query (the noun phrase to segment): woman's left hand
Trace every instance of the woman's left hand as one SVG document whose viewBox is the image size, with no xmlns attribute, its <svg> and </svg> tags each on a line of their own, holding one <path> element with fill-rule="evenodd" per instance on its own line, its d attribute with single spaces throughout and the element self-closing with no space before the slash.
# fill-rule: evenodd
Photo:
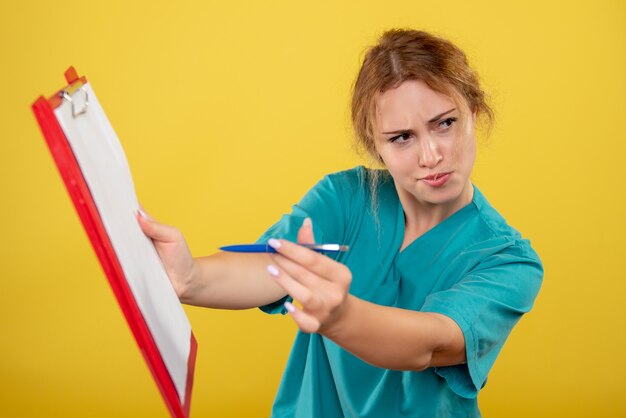
<svg viewBox="0 0 626 418">
<path fill-rule="evenodd" d="M 273 265 L 268 265 L 268 271 L 280 286 L 294 299 L 302 305 L 302 309 L 298 309 L 288 302 L 284 305 L 302 332 L 310 333 L 326 333 L 336 326 L 345 309 L 352 275 L 348 267 L 312 250 L 285 240 L 272 240 L 268 243 L 278 252 L 272 255 Z M 307 217 L 298 234 L 298 244 L 313 244 L 314 240 L 311 222 Z"/>
</svg>

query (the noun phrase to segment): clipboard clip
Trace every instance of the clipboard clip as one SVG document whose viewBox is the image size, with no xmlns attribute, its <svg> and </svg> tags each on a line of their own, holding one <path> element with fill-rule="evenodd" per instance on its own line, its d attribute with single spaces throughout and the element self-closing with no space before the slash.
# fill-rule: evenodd
<svg viewBox="0 0 626 418">
<path fill-rule="evenodd" d="M 80 82 L 80 86 L 71 86 L 67 89 L 61 91 L 59 94 L 62 98 L 71 104 L 73 118 L 83 114 L 87 112 L 89 103 L 89 99 L 87 89 Z M 81 109 L 77 110 L 76 107 L 76 100 L 72 99 L 72 95 L 74 95 L 79 91 L 84 92 L 84 104 Z"/>
</svg>

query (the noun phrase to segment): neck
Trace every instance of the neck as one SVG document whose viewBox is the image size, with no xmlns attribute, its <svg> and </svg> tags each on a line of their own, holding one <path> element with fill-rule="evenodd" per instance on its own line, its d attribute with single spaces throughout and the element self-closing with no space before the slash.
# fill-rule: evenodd
<svg viewBox="0 0 626 418">
<path fill-rule="evenodd" d="M 436 204 L 420 201 L 410 195 L 404 194 L 398 194 L 403 208 L 405 220 L 405 241 L 402 248 L 411 242 L 471 202 L 473 197 L 474 190 L 470 181 L 468 180 L 460 195 L 452 201 L 440 204 Z"/>
</svg>

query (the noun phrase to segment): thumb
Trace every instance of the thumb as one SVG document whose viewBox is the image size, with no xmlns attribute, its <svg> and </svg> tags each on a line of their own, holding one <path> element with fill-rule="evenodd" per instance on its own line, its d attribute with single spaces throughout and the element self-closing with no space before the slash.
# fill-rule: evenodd
<svg viewBox="0 0 626 418">
<path fill-rule="evenodd" d="M 312 225 L 311 218 L 305 218 L 301 227 L 298 232 L 297 241 L 300 244 L 314 244 L 315 242 Z"/>
<path fill-rule="evenodd" d="M 147 216 L 144 212 L 140 210 L 137 213 L 138 222 L 143 232 L 150 238 L 157 241 L 168 242 L 176 241 L 180 234 L 177 228 L 162 224 Z"/>
<path fill-rule="evenodd" d="M 140 204 L 138 209 L 138 213 L 144 217 L 145 218 L 151 220 L 155 219 L 151 217 L 145 210 L 141 204 Z"/>
</svg>

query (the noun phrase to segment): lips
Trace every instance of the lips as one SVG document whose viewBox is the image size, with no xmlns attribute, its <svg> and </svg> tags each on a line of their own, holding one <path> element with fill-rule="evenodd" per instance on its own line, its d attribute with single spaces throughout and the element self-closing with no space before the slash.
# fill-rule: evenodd
<svg viewBox="0 0 626 418">
<path fill-rule="evenodd" d="M 433 187 L 440 187 L 444 185 L 449 179 L 452 173 L 450 171 L 445 173 L 437 173 L 423 177 L 424 178 L 418 179 Z"/>
</svg>

